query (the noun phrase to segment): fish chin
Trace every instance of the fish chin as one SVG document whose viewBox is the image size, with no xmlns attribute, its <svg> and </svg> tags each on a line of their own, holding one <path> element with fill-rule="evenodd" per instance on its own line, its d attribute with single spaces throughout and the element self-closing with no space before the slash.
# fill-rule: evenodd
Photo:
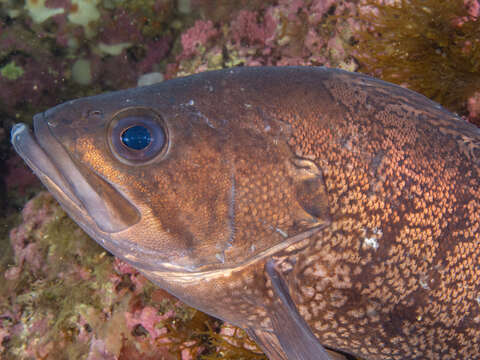
<svg viewBox="0 0 480 360">
<path fill-rule="evenodd" d="M 51 159 L 37 141 L 28 127 L 24 123 L 15 124 L 11 131 L 11 141 L 14 148 L 41 181 L 62 206 L 75 220 L 81 224 L 83 229 L 97 227 L 95 224 L 63 175 L 54 164 Z"/>
<path fill-rule="evenodd" d="M 11 141 L 13 146 L 16 151 L 33 171 L 41 181 L 55 196 L 60 203 L 70 202 L 73 208 L 85 211 L 80 201 L 72 191 L 71 188 L 63 176 L 52 162 L 50 158 L 39 145 L 36 139 L 25 124 L 15 124 L 11 131 Z"/>
</svg>

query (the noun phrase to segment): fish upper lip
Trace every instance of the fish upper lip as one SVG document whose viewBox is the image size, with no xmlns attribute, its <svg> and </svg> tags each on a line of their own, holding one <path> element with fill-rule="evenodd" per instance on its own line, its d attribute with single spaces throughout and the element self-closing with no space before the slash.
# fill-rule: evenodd
<svg viewBox="0 0 480 360">
<path fill-rule="evenodd" d="M 102 246 L 107 247 L 106 242 L 107 238 L 103 236 L 81 202 L 73 191 L 70 185 L 51 158 L 38 142 L 38 137 L 34 136 L 32 132 L 27 125 L 20 123 L 13 126 L 11 132 L 11 143 L 16 151 L 48 189 L 55 198 L 84 231 L 101 243 Z M 43 121 L 42 113 L 34 116 L 34 121 Z M 47 133 L 45 136 L 54 137 Z"/>
<path fill-rule="evenodd" d="M 48 182 L 58 188 L 56 192 L 65 194 L 64 196 L 68 197 L 75 206 L 79 208 L 83 208 L 82 204 L 72 191 L 71 188 L 66 180 L 52 160 L 40 145 L 36 138 L 25 124 L 21 123 L 13 125 L 11 132 L 11 142 L 16 151 L 46 186 Z M 43 114 L 38 114 L 34 116 L 34 120 L 38 119 Z"/>
</svg>

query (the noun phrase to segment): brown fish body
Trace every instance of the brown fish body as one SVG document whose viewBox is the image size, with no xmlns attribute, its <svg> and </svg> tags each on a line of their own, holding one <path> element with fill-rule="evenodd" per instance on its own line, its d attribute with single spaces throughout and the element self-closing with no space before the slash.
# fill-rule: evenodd
<svg viewBox="0 0 480 360">
<path fill-rule="evenodd" d="M 72 101 L 57 107 L 36 118 L 36 140 L 22 140 L 23 131 L 13 131 L 11 141 L 70 214 L 92 237 L 113 253 L 138 267 L 147 277 L 195 307 L 247 329 L 273 359 L 292 358 L 285 345 L 298 329 L 312 332 L 321 344 L 369 359 L 480 359 L 480 131 L 419 94 L 366 76 L 321 68 L 243 68 L 201 74 L 156 85 Z M 160 127 L 164 137 L 160 150 L 149 158 L 123 158 L 124 147 L 113 139 L 123 121 L 148 118 Z M 47 155 L 31 156 L 34 147 Z M 289 328 L 289 319 L 299 320 Z M 277 324 L 285 320 L 285 331 Z"/>
</svg>

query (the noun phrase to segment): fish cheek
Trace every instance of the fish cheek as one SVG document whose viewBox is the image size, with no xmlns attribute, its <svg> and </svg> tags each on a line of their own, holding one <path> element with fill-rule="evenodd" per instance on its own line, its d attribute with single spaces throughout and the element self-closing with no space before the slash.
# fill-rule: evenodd
<svg viewBox="0 0 480 360">
<path fill-rule="evenodd" d="M 151 172 L 144 181 L 149 182 L 155 181 L 149 201 L 154 216 L 161 225 L 160 232 L 165 233 L 173 242 L 162 249 L 153 244 L 148 245 L 162 252 L 169 252 L 171 248 L 184 249 L 185 258 L 168 259 L 178 265 L 197 267 L 223 261 L 218 255 L 227 247 L 231 232 L 228 213 L 231 188 L 231 178 L 228 157 L 221 153 L 224 148 L 219 142 L 218 136 L 212 136 L 213 130 L 197 128 L 194 137 L 187 137 L 180 139 L 172 148 L 168 158 L 156 165 L 156 170 Z"/>
</svg>

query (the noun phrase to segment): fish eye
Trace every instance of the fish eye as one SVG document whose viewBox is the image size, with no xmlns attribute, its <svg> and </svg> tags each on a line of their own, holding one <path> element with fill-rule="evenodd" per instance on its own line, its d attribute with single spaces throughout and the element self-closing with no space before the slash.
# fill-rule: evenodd
<svg viewBox="0 0 480 360">
<path fill-rule="evenodd" d="M 108 140 L 112 153 L 121 161 L 134 165 L 139 165 L 149 162 L 160 154 L 165 152 L 167 141 L 167 135 L 166 128 L 160 116 L 149 109 L 137 108 L 132 108 L 121 111 L 114 116 L 110 124 L 108 134 Z"/>
<path fill-rule="evenodd" d="M 121 142 L 127 147 L 134 150 L 142 150 L 146 148 L 146 147 L 150 145 L 152 140 L 150 132 L 146 126 L 140 125 L 134 125 L 125 129 L 121 135 Z"/>
</svg>

